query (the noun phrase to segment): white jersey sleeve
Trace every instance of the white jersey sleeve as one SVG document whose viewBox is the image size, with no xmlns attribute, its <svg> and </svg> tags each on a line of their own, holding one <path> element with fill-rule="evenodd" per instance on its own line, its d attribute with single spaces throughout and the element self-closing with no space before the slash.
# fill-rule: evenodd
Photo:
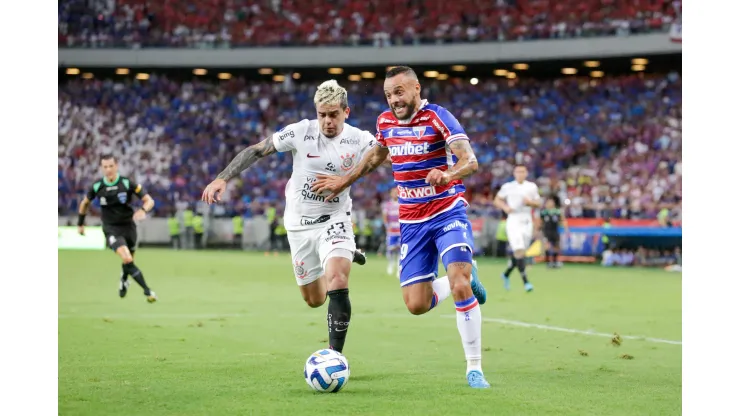
<svg viewBox="0 0 740 416">
<path fill-rule="evenodd" d="M 273 134 L 272 138 L 275 149 L 279 152 L 287 152 L 296 150 L 298 142 L 305 136 L 310 124 L 309 120 L 305 119 L 299 122 L 288 125 L 279 131 Z"/>
<path fill-rule="evenodd" d="M 499 197 L 505 201 L 508 196 L 510 192 L 510 182 L 506 182 L 508 183 L 503 184 L 498 193 L 497 192 L 497 197 Z"/>
<path fill-rule="evenodd" d="M 538 187 L 536 183 L 532 182 L 528 182 L 528 194 L 527 196 L 530 200 L 535 201 L 540 201 L 540 196 Z"/>
<path fill-rule="evenodd" d="M 364 158 L 365 154 L 377 144 L 374 135 L 367 131 L 362 131 L 360 138 L 360 146 L 361 148 L 359 156 L 358 161 L 360 161 Z"/>
</svg>

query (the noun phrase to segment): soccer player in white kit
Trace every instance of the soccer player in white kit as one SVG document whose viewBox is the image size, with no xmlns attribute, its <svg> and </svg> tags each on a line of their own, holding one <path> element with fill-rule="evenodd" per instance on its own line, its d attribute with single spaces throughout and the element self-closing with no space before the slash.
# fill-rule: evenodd
<svg viewBox="0 0 740 416">
<path fill-rule="evenodd" d="M 506 223 L 507 237 L 513 253 L 512 258 L 507 269 L 502 275 L 505 289 L 510 290 L 509 276 L 515 267 L 519 270 L 526 291 L 531 292 L 534 286 L 529 282 L 526 274 L 525 253 L 532 241 L 534 229 L 533 216 L 533 209 L 539 207 L 541 203 L 537 184 L 526 180 L 528 173 L 526 166 L 518 164 L 514 169 L 515 180 L 504 184 L 494 199 L 494 204 L 497 208 L 501 209 L 508 215 Z"/>
<path fill-rule="evenodd" d="M 351 306 L 348 294 L 348 279 L 352 262 L 365 263 L 364 254 L 356 250 L 352 224 L 350 216 L 352 205 L 349 188 L 328 201 L 325 194 L 313 192 L 310 187 L 316 180 L 316 175 L 328 174 L 343 175 L 349 172 L 375 142 L 374 135 L 344 123 L 350 112 L 346 90 L 331 79 L 318 86 L 314 99 L 318 117 L 314 120 L 304 120 L 287 126 L 267 139 L 240 152 L 222 173 L 204 190 L 202 199 L 209 204 L 219 200 L 228 180 L 238 175 L 261 158 L 276 152 L 293 152 L 293 171 L 285 190 L 286 202 L 284 222 L 288 235 L 295 278 L 305 302 L 312 308 L 323 306 L 328 295 L 329 301 L 327 317 L 330 348 L 342 353 L 351 314 Z"/>
</svg>

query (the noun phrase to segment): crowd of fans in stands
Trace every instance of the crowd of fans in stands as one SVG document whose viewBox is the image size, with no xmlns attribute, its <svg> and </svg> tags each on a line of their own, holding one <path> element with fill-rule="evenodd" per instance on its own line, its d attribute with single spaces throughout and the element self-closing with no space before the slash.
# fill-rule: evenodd
<svg viewBox="0 0 740 416">
<path fill-rule="evenodd" d="M 217 48 L 292 45 L 364 45 L 387 46 L 403 44 L 477 42 L 567 38 L 597 36 L 624 36 L 632 34 L 666 31 L 680 17 L 681 0 L 495 0 L 491 1 L 457 0 L 169 0 L 59 0 L 58 5 L 58 43 L 60 47 L 178 47 Z"/>
<path fill-rule="evenodd" d="M 481 166 L 479 172 L 465 181 L 473 214 L 500 215 L 491 202 L 500 185 L 511 179 L 513 164 L 526 162 L 543 195 L 559 195 L 569 217 L 655 218 L 661 210 L 670 210 L 670 220 L 681 220 L 681 79 L 677 73 L 658 75 L 636 75 L 598 79 L 568 78 L 547 81 L 530 79 L 507 80 L 503 79 L 482 80 L 478 85 L 452 81 L 424 83 L 422 96 L 451 110 L 468 133 Z M 119 156 L 121 172 L 143 183 L 158 202 L 156 214 L 164 215 L 177 204 L 197 202 L 205 185 L 216 176 L 241 149 L 259 141 L 289 123 L 316 117 L 312 100 L 315 87 L 313 83 L 255 83 L 236 78 L 216 84 L 196 78 L 184 83 L 153 74 L 148 81 L 130 80 L 73 79 L 58 88 L 59 159 L 58 180 L 59 215 L 73 215 L 86 189 L 99 175 L 99 154 L 112 153 Z M 243 213 L 248 216 L 260 213 L 267 204 L 282 205 L 284 188 L 291 172 L 291 154 L 276 154 L 260 162 L 229 184 L 224 198 L 231 202 L 219 208 L 221 214 Z M 377 115 L 387 107 L 382 92 L 382 81 L 343 83 L 348 89 L 352 112 L 348 123 L 373 132 Z M 383 166 L 351 189 L 355 207 L 376 214 L 379 199 L 385 198 L 392 185 L 390 167 Z"/>
</svg>

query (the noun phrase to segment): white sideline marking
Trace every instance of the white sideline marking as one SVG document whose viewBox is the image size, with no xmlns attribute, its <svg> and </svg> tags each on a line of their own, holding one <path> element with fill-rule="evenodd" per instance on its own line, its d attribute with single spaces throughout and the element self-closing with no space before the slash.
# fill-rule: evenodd
<svg viewBox="0 0 740 416">
<path fill-rule="evenodd" d="M 490 318 L 484 317 L 481 319 L 485 322 L 493 322 L 508 325 L 547 330 L 586 335 L 612 338 L 613 334 L 592 331 L 590 330 L 581 330 L 554 326 L 530 323 L 519 321 L 497 318 Z M 669 340 L 665 339 L 646 337 L 641 336 L 623 335 L 620 334 L 621 338 L 633 340 L 642 340 L 657 343 L 662 343 L 674 345 L 682 345 L 682 341 Z M 453 315 L 442 315 L 442 317 L 449 318 L 457 318 Z"/>
<path fill-rule="evenodd" d="M 103 314 L 99 315 L 87 314 L 63 314 L 58 314 L 58 319 L 82 318 L 95 319 L 207 319 L 251 317 L 262 315 L 258 313 L 240 313 L 184 314 L 171 313 L 157 314 Z M 591 331 L 593 330 L 582 330 L 511 320 L 500 318 L 483 317 L 483 322 L 492 322 L 507 325 L 578 334 L 611 338 L 613 334 Z M 641 336 L 625 335 L 620 335 L 623 339 L 636 340 L 642 340 L 655 343 L 661 343 L 675 345 L 682 345 L 682 341 L 671 340 Z M 377 318 L 410 318 L 421 319 L 410 314 L 372 314 Z M 279 318 L 284 317 L 295 317 L 297 314 L 278 314 L 270 316 Z M 456 315 L 441 315 L 442 318 L 456 318 Z"/>
</svg>

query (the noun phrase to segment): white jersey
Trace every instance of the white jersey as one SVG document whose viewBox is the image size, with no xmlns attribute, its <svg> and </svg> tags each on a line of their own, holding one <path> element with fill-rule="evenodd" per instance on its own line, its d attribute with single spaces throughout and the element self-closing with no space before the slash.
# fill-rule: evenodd
<svg viewBox="0 0 740 416">
<path fill-rule="evenodd" d="M 337 216 L 348 218 L 352 207 L 349 187 L 331 201 L 326 201 L 327 192 L 321 195 L 314 193 L 310 188 L 316 180 L 316 175 L 346 175 L 361 160 L 364 155 L 375 143 L 375 137 L 370 132 L 361 130 L 345 123 L 342 133 L 333 138 L 327 138 L 320 131 L 318 120 L 305 120 L 289 125 L 273 135 L 273 142 L 277 151 L 282 152 L 291 151 L 293 156 L 293 169 L 291 177 L 285 189 L 286 205 L 284 216 L 284 225 L 286 230 L 295 231 L 320 227 Z"/>
<path fill-rule="evenodd" d="M 526 198 L 532 201 L 540 201 L 538 186 L 533 182 L 525 181 L 521 184 L 515 181 L 512 181 L 504 184 L 497 195 L 499 197 L 505 201 L 512 211 L 508 214 L 508 218 L 520 220 L 532 220 L 533 208 L 524 204 L 524 199 Z"/>
</svg>

